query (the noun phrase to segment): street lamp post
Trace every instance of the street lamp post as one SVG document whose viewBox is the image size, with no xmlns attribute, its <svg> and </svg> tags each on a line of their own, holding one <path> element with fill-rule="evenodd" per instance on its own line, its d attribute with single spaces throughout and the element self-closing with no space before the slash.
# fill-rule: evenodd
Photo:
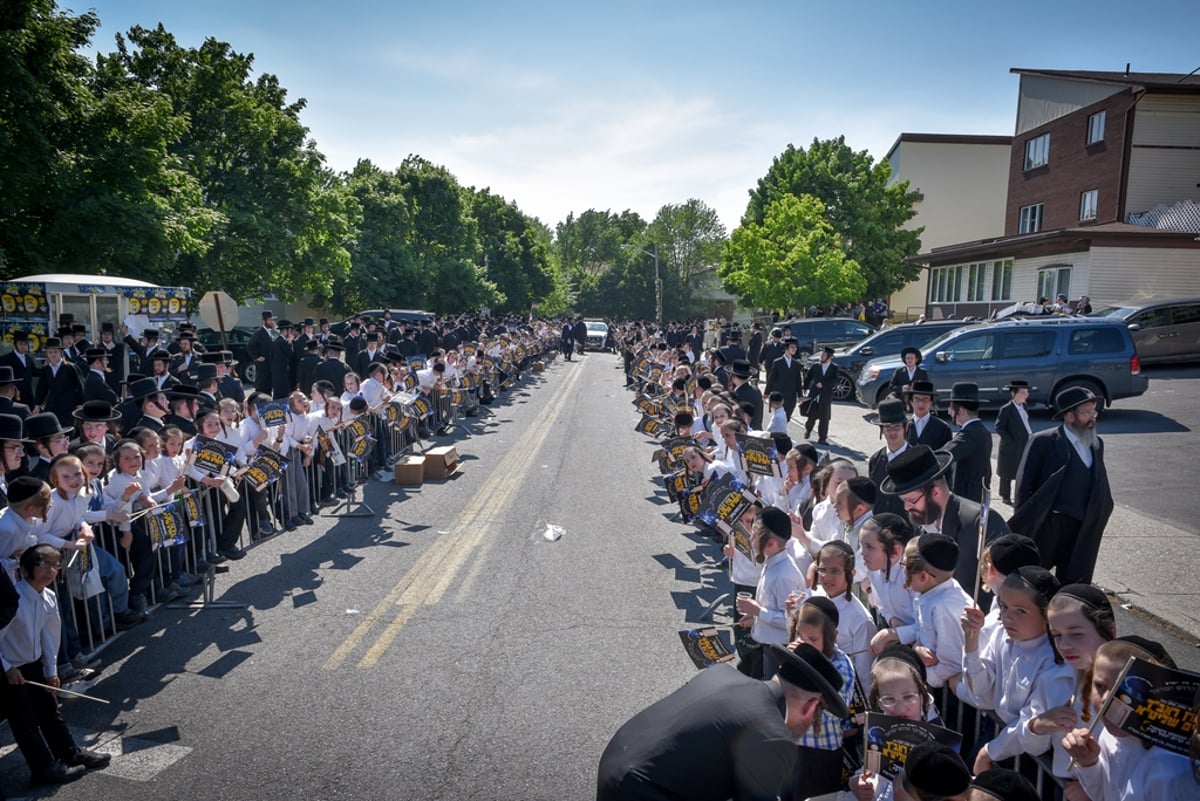
<svg viewBox="0 0 1200 801">
<path fill-rule="evenodd" d="M 662 319 L 662 280 L 660 274 L 660 266 L 657 242 L 652 243 L 653 251 L 643 248 L 639 248 L 644 254 L 653 256 L 654 260 L 655 272 L 656 308 L 656 314 L 655 319 L 657 324 L 661 327 Z M 623 247 L 631 247 L 632 245 L 627 244 Z"/>
</svg>

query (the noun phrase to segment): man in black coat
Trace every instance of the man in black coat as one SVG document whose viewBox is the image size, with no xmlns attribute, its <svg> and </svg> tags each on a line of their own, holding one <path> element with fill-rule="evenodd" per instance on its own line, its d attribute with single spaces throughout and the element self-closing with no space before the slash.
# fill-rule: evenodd
<svg viewBox="0 0 1200 801">
<path fill-rule="evenodd" d="M 427 356 L 438 347 L 439 338 L 437 332 L 429 322 L 421 320 L 419 333 L 417 338 L 419 354 Z M 365 375 L 365 373 L 360 373 L 360 375 Z"/>
<path fill-rule="evenodd" d="M 764 341 L 763 343 L 762 325 L 756 322 L 752 324 L 752 332 L 747 343 L 747 358 L 751 362 L 752 368 L 756 375 L 760 371 L 760 366 L 764 363 L 761 358 Z M 770 363 L 765 363 L 767 367 L 770 368 Z M 788 413 L 790 415 L 790 409 Z"/>
<path fill-rule="evenodd" d="M 1000 495 L 1006 504 L 1012 504 L 1011 488 L 1031 432 L 1028 416 L 1025 406 L 1030 390 L 1029 382 L 1022 380 L 1014 380 L 1006 388 L 1011 394 L 1011 400 L 999 409 L 996 422 L 996 431 L 999 437 L 999 445 L 997 459 L 997 473 Z"/>
<path fill-rule="evenodd" d="M 578 352 L 582 354 L 586 351 L 587 329 L 586 324 L 581 316 L 576 322 L 573 329 L 573 338 Z"/>
<path fill-rule="evenodd" d="M 344 387 L 344 378 L 350 368 L 340 359 L 345 347 L 335 338 L 331 338 L 327 342 L 324 349 L 324 358 L 316 367 L 314 371 L 314 381 L 328 381 L 335 389 L 336 394 L 340 397 L 341 391 Z"/>
<path fill-rule="evenodd" d="M 106 322 L 101 325 L 100 341 L 97 345 L 106 351 L 108 358 L 108 371 L 106 378 L 108 385 L 113 391 L 115 395 L 120 396 L 122 382 L 126 380 L 127 370 L 125 355 L 125 346 L 115 340 L 114 325 L 110 322 Z"/>
<path fill-rule="evenodd" d="M 785 348 L 782 338 L 782 332 L 780 328 L 774 327 L 770 332 L 769 336 L 762 348 L 761 355 L 761 363 L 768 371 L 776 359 L 783 355 Z"/>
<path fill-rule="evenodd" d="M 909 445 L 923 444 L 934 450 L 940 449 L 951 440 L 953 433 L 949 425 L 934 414 L 934 403 L 937 395 L 931 381 L 916 381 L 905 397 L 913 413 L 908 432 Z"/>
<path fill-rule="evenodd" d="M 84 401 L 102 401 L 114 406 L 118 401 L 118 396 L 108 383 L 108 351 L 100 347 L 88 349 L 85 353 L 88 370 L 83 383 L 83 395 Z"/>
<path fill-rule="evenodd" d="M 273 338 L 271 332 L 275 325 L 273 312 L 265 309 L 262 313 L 262 325 L 248 339 L 246 347 L 248 357 L 256 366 L 254 380 L 255 390 L 270 394 L 272 386 L 270 361 L 273 354 Z"/>
<path fill-rule="evenodd" d="M 292 342 L 294 338 L 295 330 L 293 325 L 288 320 L 281 320 L 278 325 L 280 334 L 272 344 L 271 356 L 269 361 L 271 382 L 271 390 L 273 398 L 277 400 L 286 399 L 296 387 Z"/>
<path fill-rule="evenodd" d="M 73 423 L 73 412 L 83 401 L 83 382 L 77 367 L 72 363 L 65 360 L 61 340 L 57 338 L 52 337 L 45 340 L 44 349 L 46 356 L 46 363 L 41 369 L 36 404 L 43 411 L 53 412 L 63 426 L 70 427 Z"/>
<path fill-rule="evenodd" d="M 34 380 L 36 372 L 34 357 L 29 351 L 29 344 L 28 333 L 22 330 L 18 330 L 13 333 L 13 350 L 9 353 L 0 358 L 0 364 L 11 368 L 18 391 L 16 400 L 26 404 L 35 403 Z"/>
<path fill-rule="evenodd" d="M 881 486 L 887 477 L 887 467 L 890 462 L 901 455 L 908 447 L 906 436 L 908 418 L 902 401 L 890 397 L 879 404 L 878 412 L 868 417 L 868 422 L 879 426 L 885 444 L 868 459 L 868 476 L 877 487 Z M 875 514 L 890 513 L 905 516 L 906 510 L 903 502 L 898 496 L 879 492 L 872 509 Z"/>
<path fill-rule="evenodd" d="M 901 352 L 901 356 L 904 361 L 903 365 L 896 370 L 890 381 L 891 393 L 894 397 L 903 398 L 907 390 L 916 382 L 929 380 L 928 374 L 920 365 L 922 358 L 920 350 L 913 347 L 906 347 Z"/>
<path fill-rule="evenodd" d="M 366 335 L 366 347 L 357 353 L 352 366 L 356 374 L 363 380 L 367 377 L 370 364 L 383 360 L 385 351 L 382 344 L 382 335 L 378 332 L 371 332 Z"/>
<path fill-rule="evenodd" d="M 784 408 L 788 420 L 791 419 L 798 397 L 804 387 L 804 368 L 797 356 L 798 344 L 796 338 L 790 338 L 784 342 L 784 353 L 772 363 L 768 365 L 765 394 L 769 396 L 771 392 L 778 391 L 783 397 Z"/>
<path fill-rule="evenodd" d="M 0 365 L 0 414 L 14 415 L 23 421 L 31 415 L 31 409 L 25 404 L 16 402 L 17 383 L 11 367 L 4 365 Z"/>
<path fill-rule="evenodd" d="M 725 363 L 731 364 L 739 360 L 746 360 L 747 356 L 745 349 L 741 345 L 741 329 L 736 327 L 730 327 L 728 343 L 720 350 Z"/>
<path fill-rule="evenodd" d="M 748 361 L 744 359 L 740 359 L 733 362 L 731 377 L 731 393 L 739 404 L 750 404 L 754 409 L 749 427 L 754 430 L 761 430 L 763 417 L 763 394 L 750 382 L 751 372 L 751 367 Z"/>
<path fill-rule="evenodd" d="M 818 426 L 819 444 L 828 444 L 827 440 L 830 420 L 832 413 L 833 394 L 839 378 L 840 371 L 832 359 L 834 352 L 832 348 L 826 346 L 822 351 L 819 362 L 809 370 L 805 386 L 807 398 L 817 398 L 810 410 L 805 423 L 805 438 L 810 440 L 814 426 Z"/>
<path fill-rule="evenodd" d="M 217 383 L 220 399 L 228 398 L 236 401 L 241 406 L 245 400 L 245 391 L 242 383 L 234 372 L 236 365 L 231 351 L 217 351 L 201 356 L 207 361 L 215 365 L 217 369 Z"/>
<path fill-rule="evenodd" d="M 597 801 L 727 801 L 773 801 L 779 797 L 792 798 L 791 786 L 797 753 L 795 740 L 809 730 L 822 705 L 840 719 L 849 713 L 838 691 L 843 682 L 836 669 L 819 651 L 804 642 L 794 652 L 776 644 L 770 647 L 782 664 L 776 676 L 763 682 L 749 677 L 726 665 L 710 666 L 678 690 L 634 716 L 617 731 L 602 755 L 598 770 Z"/>
<path fill-rule="evenodd" d="M 315 381 L 315 371 L 321 360 L 318 351 L 320 344 L 315 338 L 309 338 L 304 345 L 304 352 L 297 361 L 296 366 L 297 387 L 307 395 L 312 393 L 312 386 Z"/>
<path fill-rule="evenodd" d="M 953 458 L 953 479 L 950 487 L 954 494 L 967 498 L 980 498 L 985 487 L 990 489 L 992 436 L 978 415 L 979 403 L 979 391 L 977 383 L 959 382 L 953 385 L 949 407 L 952 420 L 961 428 L 941 450 L 950 453 Z"/>
<path fill-rule="evenodd" d="M 1101 538 L 1113 509 L 1113 501 L 1104 461 L 1103 441 L 1095 434 L 1095 421 L 1104 400 L 1084 387 L 1069 387 L 1055 396 L 1056 419 L 1063 421 L 1059 427 L 1039 432 L 1030 438 L 1018 471 L 1016 509 L 1010 521 L 1012 529 L 1033 539 L 1038 546 L 1043 567 L 1054 570 L 1061 583 L 1091 583 Z"/>
<path fill-rule="evenodd" d="M 900 497 L 916 534 L 922 529 L 934 531 L 955 539 L 959 552 L 954 577 L 969 594 L 973 591 L 979 566 L 977 551 L 979 526 L 982 510 L 980 503 L 952 494 L 945 477 L 951 466 L 951 455 L 944 452 L 934 452 L 924 445 L 911 446 L 887 464 L 887 477 L 880 486 L 880 492 Z M 988 509 L 985 543 L 1009 532 L 1009 527 L 995 509 Z"/>
</svg>

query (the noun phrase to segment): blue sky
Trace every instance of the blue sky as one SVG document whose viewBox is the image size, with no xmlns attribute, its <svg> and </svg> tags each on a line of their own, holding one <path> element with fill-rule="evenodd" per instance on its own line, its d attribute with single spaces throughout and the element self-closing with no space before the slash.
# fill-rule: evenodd
<svg viewBox="0 0 1200 801">
<path fill-rule="evenodd" d="M 1011 134 L 1018 82 L 1010 67 L 1118 70 L 1188 72 L 1200 66 L 1200 1 L 1168 0 L 1143 5 L 1103 0 L 1092 2 L 829 2 L 626 2 L 404 2 L 232 0 L 95 0 L 102 26 L 93 43 L 98 51 L 111 51 L 115 33 L 161 22 L 185 46 L 213 36 L 254 57 L 257 70 L 276 74 L 291 96 L 308 100 L 303 120 L 333 169 L 349 170 L 360 157 L 392 169 L 412 152 L 445 166 L 465 185 L 487 186 L 553 227 L 571 211 L 632 209 L 650 220 L 662 205 L 698 198 L 716 209 L 728 229 L 738 225 L 749 191 L 787 145 L 844 135 L 851 146 L 881 159 L 901 132 Z"/>
</svg>

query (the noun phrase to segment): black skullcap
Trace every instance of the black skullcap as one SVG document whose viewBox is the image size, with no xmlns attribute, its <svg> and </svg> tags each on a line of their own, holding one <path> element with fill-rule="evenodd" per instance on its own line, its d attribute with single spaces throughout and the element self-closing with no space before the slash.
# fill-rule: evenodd
<svg viewBox="0 0 1200 801">
<path fill-rule="evenodd" d="M 815 465 L 820 462 L 820 455 L 816 447 L 810 443 L 805 442 L 795 447 L 804 457 Z"/>
<path fill-rule="evenodd" d="M 364 397 L 359 396 L 351 397 L 350 404 L 350 408 L 352 412 L 363 412 L 368 408 L 368 404 Z"/>
<path fill-rule="evenodd" d="M 999 801 L 1039 801 L 1040 797 L 1034 785 L 1015 771 L 1003 768 L 992 768 L 981 773 L 972 780 L 971 786 L 984 791 Z"/>
<path fill-rule="evenodd" d="M 785 454 L 792 449 L 792 439 L 785 433 L 777 432 L 771 434 L 771 438 L 776 449 L 779 454 Z"/>
<path fill-rule="evenodd" d="M 1015 572 L 1022 567 L 1040 565 L 1040 557 L 1038 549 L 1033 540 L 1021 534 L 1010 533 L 999 537 L 988 544 L 988 550 L 992 564 L 998 572 L 1006 576 Z"/>
<path fill-rule="evenodd" d="M 709 376 L 705 375 L 697 378 L 697 384 L 700 389 L 706 391 L 712 388 L 712 380 Z"/>
<path fill-rule="evenodd" d="M 839 719 L 848 717 L 849 711 L 845 702 L 839 692 L 843 684 L 843 678 L 832 663 L 819 651 L 808 643 L 798 643 L 794 650 L 779 644 L 771 644 L 771 648 L 779 664 L 777 676 L 780 680 L 800 689 L 821 694 L 825 709 Z"/>
<path fill-rule="evenodd" d="M 679 427 L 688 426 L 692 425 L 694 422 L 694 417 L 689 411 L 679 411 L 674 416 L 674 424 Z"/>
<path fill-rule="evenodd" d="M 1018 580 L 1033 590 L 1044 599 L 1046 603 L 1057 593 L 1060 587 L 1060 583 L 1048 570 L 1036 565 L 1019 567 L 1014 573 Z"/>
<path fill-rule="evenodd" d="M 897 544 L 905 545 L 912 536 L 913 532 L 912 524 L 905 518 L 895 513 L 883 512 L 874 514 L 871 519 L 882 529 L 893 532 Z"/>
<path fill-rule="evenodd" d="M 870 478 L 861 476 L 856 476 L 846 480 L 849 491 L 870 506 L 874 506 L 877 498 L 877 488 Z"/>
<path fill-rule="evenodd" d="M 1105 612 L 1112 616 L 1113 609 L 1108 597 L 1098 588 L 1090 584 L 1078 583 L 1063 586 L 1057 594 L 1067 596 L 1080 601 L 1087 607 Z"/>
<path fill-rule="evenodd" d="M 739 409 L 749 417 L 753 418 L 757 408 L 750 402 L 739 403 Z"/>
<path fill-rule="evenodd" d="M 926 532 L 920 535 L 918 542 L 918 551 L 923 561 L 933 568 L 944 571 L 954 571 L 957 565 L 959 550 L 957 543 L 953 538 L 939 533 Z"/>
<path fill-rule="evenodd" d="M 682 391 L 686 390 L 686 380 L 683 378 L 676 378 L 672 383 L 672 389 L 678 391 Z"/>
<path fill-rule="evenodd" d="M 768 506 L 757 516 L 763 523 L 765 529 L 773 535 L 785 540 L 791 538 L 791 520 L 787 513 L 777 507 Z"/>
<path fill-rule="evenodd" d="M 922 684 L 927 684 L 927 670 L 922 660 L 910 646 L 898 643 L 893 643 L 880 652 L 876 658 L 876 663 L 884 659 L 894 659 L 904 662 L 914 668 L 921 680 Z"/>
<path fill-rule="evenodd" d="M 970 787 L 971 775 L 960 755 L 947 746 L 931 740 L 917 745 L 909 750 L 904 767 L 904 774 L 906 782 L 919 792 L 942 797 L 949 797 L 962 794 Z"/>
<path fill-rule="evenodd" d="M 834 602 L 827 597 L 814 595 L 804 600 L 803 605 L 810 605 L 815 607 L 821 611 L 830 620 L 836 628 L 840 621 L 840 614 Z"/>
<path fill-rule="evenodd" d="M 40 493 L 44 484 L 43 480 L 30 476 L 21 476 L 8 483 L 7 497 L 10 504 L 16 504 L 26 501 Z"/>
<path fill-rule="evenodd" d="M 1156 660 L 1165 664 L 1174 665 L 1174 661 L 1161 643 L 1138 635 L 1125 635 L 1114 639 L 1117 641 L 1124 641 L 1139 647 L 1154 656 Z"/>
</svg>

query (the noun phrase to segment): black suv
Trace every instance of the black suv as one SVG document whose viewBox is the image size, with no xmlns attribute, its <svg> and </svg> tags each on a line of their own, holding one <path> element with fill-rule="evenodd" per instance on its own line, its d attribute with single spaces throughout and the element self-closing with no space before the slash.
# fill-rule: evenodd
<svg viewBox="0 0 1200 801">
<path fill-rule="evenodd" d="M 837 348 L 850 346 L 864 339 L 876 330 L 872 325 L 850 318 L 816 317 L 789 320 L 777 323 L 770 327 L 783 329 L 790 326 L 792 336 L 799 341 L 798 355 L 802 360 L 821 351 L 826 346 Z"/>
<path fill-rule="evenodd" d="M 855 398 L 855 387 L 863 366 L 871 359 L 899 355 L 902 350 L 910 347 L 921 348 L 936 337 L 967 324 L 961 320 L 946 320 L 931 322 L 900 324 L 877 331 L 866 338 L 849 347 L 835 350 L 833 361 L 843 371 L 834 390 L 834 400 L 848 400 Z M 818 362 L 819 358 L 815 355 L 808 358 L 808 368 Z"/>
</svg>

